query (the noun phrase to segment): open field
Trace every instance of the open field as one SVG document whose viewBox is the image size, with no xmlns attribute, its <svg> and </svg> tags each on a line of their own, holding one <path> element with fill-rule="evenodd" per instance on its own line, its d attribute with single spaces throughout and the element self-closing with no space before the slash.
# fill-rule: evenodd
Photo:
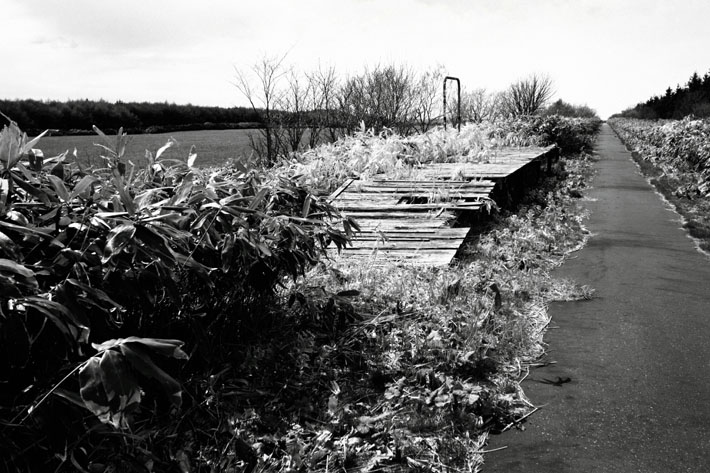
<svg viewBox="0 0 710 473">
<path fill-rule="evenodd" d="M 172 137 L 177 142 L 162 155 L 167 158 L 186 160 L 188 154 L 192 145 L 196 147 L 198 157 L 196 163 L 197 167 L 203 167 L 223 165 L 231 160 L 238 159 L 250 155 L 251 151 L 249 138 L 249 133 L 258 133 L 258 130 L 202 130 L 155 134 L 129 135 L 129 140 L 126 151 L 126 156 L 136 164 L 143 164 L 146 149 L 154 153 Z M 70 156 L 77 148 L 77 156 L 82 164 L 93 164 L 99 166 L 103 165 L 101 158 L 102 149 L 94 144 L 103 142 L 96 134 L 87 136 L 64 136 L 46 137 L 42 139 L 38 146 L 44 153 L 45 157 L 52 157 L 69 150 Z"/>
</svg>

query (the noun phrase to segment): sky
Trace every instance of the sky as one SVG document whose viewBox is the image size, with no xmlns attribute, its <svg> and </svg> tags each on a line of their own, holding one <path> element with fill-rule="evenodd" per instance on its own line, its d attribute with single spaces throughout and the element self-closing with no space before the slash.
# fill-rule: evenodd
<svg viewBox="0 0 710 473">
<path fill-rule="evenodd" d="M 303 73 L 321 67 L 334 67 L 342 78 L 380 64 L 401 64 L 422 71 L 442 65 L 449 75 L 459 77 L 465 90 L 484 88 L 494 93 L 531 74 L 547 75 L 554 81 L 555 99 L 592 107 L 603 118 L 664 92 L 667 87 L 686 83 L 692 72 L 710 72 L 710 27 L 710 2 L 704 0 L 660 1 L 644 0 L 213 0 L 189 1 L 125 0 L 108 2 L 95 0 L 0 0 L 3 39 L 0 43 L 0 98 L 49 100 L 92 99 L 163 102 L 230 107 L 248 104 L 235 86 L 236 70 L 246 71 L 262 57 L 285 57 L 286 64 Z"/>
</svg>

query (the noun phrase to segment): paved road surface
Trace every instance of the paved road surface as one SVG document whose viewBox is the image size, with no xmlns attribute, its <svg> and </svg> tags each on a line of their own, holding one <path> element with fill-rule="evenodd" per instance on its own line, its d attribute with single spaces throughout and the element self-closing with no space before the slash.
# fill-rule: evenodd
<svg viewBox="0 0 710 473">
<path fill-rule="evenodd" d="M 596 288 L 598 297 L 590 301 L 553 304 L 550 309 L 553 329 L 548 332 L 549 358 L 558 364 L 534 370 L 522 386 L 534 404 L 547 406 L 529 419 L 525 431 L 514 431 L 492 437 L 488 449 L 507 445 L 508 449 L 488 454 L 482 472 L 531 473 L 710 472 L 710 264 L 680 228 L 679 217 L 669 210 L 637 171 L 628 152 L 606 123 L 597 141 L 598 172 L 588 196 L 598 200 L 587 205 L 592 212 L 588 227 L 595 235 L 585 248 L 561 267 L 556 274 Z M 552 379 L 570 377 L 572 381 L 559 387 L 540 383 L 544 378 Z"/>
</svg>

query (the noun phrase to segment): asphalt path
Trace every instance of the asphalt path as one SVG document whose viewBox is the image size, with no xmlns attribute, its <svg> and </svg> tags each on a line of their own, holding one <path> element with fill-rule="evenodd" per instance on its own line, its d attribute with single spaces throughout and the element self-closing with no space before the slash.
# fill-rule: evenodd
<svg viewBox="0 0 710 473">
<path fill-rule="evenodd" d="M 522 386 L 533 404 L 546 406 L 528 419 L 524 430 L 515 430 L 491 437 L 487 449 L 507 448 L 487 454 L 482 472 L 531 473 L 710 472 L 710 260 L 698 251 L 681 226 L 680 217 L 670 210 L 637 170 L 629 152 L 605 123 L 595 146 L 599 159 L 587 206 L 592 213 L 587 226 L 593 235 L 587 246 L 556 271 L 557 277 L 566 277 L 596 288 L 596 297 L 589 301 L 551 304 L 552 324 L 544 340 L 548 343 L 548 359 L 557 363 L 533 370 Z M 544 384 L 558 379 L 567 383 Z"/>
</svg>

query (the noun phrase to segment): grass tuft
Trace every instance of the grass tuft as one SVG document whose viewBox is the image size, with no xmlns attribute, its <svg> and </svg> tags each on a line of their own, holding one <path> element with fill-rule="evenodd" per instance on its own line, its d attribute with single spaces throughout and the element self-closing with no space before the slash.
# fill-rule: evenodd
<svg viewBox="0 0 710 473">
<path fill-rule="evenodd" d="M 303 279 L 282 287 L 280 295 L 289 310 L 278 327 L 263 332 L 261 342 L 250 347 L 240 364 L 224 375 L 213 389 L 216 402 L 206 408 L 252 449 L 258 471 L 306 470 L 311 471 L 479 471 L 483 460 L 482 450 L 488 435 L 518 426 L 534 409 L 517 383 L 545 352 L 543 336 L 549 323 L 547 304 L 555 300 L 581 300 L 592 297 L 592 289 L 550 276 L 551 270 L 563 262 L 567 254 L 583 246 L 587 233 L 583 225 L 586 214 L 569 192 L 570 187 L 581 188 L 592 159 L 586 154 L 567 161 L 566 178 L 546 180 L 541 191 L 531 193 L 515 213 L 502 213 L 480 228 L 480 233 L 466 244 L 452 267 L 438 268 L 397 265 L 378 266 L 374 261 L 338 258 L 320 263 Z M 204 446 L 201 455 L 214 465 L 230 457 L 234 466 L 249 464 L 249 457 L 240 455 L 236 445 L 215 439 L 214 446 Z"/>
</svg>

